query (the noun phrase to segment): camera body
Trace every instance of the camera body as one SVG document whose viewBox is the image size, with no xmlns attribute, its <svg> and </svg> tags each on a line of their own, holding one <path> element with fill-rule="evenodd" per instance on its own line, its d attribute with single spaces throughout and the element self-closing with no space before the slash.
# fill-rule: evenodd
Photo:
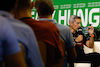
<svg viewBox="0 0 100 67">
<path fill-rule="evenodd" d="M 77 33 L 78 31 L 79 35 L 82 35 L 82 27 L 81 27 L 79 29 L 78 27 Z"/>
</svg>

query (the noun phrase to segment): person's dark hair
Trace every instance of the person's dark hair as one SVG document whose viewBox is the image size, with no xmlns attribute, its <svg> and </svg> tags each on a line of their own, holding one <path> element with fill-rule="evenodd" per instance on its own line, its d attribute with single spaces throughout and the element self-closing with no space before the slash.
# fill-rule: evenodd
<svg viewBox="0 0 100 67">
<path fill-rule="evenodd" d="M 38 11 L 38 13 L 40 16 L 44 16 L 52 14 L 51 15 L 53 14 L 53 4 L 52 0 L 36 0 L 35 3 L 35 7 Z"/>
<path fill-rule="evenodd" d="M 15 4 L 17 0 L 1 0 L 0 3 L 0 10 L 6 11 L 10 12 L 15 6 Z"/>
<path fill-rule="evenodd" d="M 16 11 L 17 10 L 18 11 L 19 10 L 31 8 L 31 0 L 19 0 L 18 3 Z"/>
</svg>

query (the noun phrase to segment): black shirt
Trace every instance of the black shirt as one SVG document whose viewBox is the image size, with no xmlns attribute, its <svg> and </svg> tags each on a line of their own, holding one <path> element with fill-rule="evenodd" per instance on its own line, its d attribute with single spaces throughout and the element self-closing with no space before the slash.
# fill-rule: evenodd
<svg viewBox="0 0 100 67">
<path fill-rule="evenodd" d="M 76 48 L 77 58 L 77 59 L 82 58 L 80 57 L 84 56 L 84 54 L 85 54 L 83 49 L 83 45 L 86 45 L 87 37 L 85 37 L 85 36 L 82 32 L 81 34 L 78 32 L 77 32 L 73 34 L 74 42 L 75 40 L 79 35 L 83 35 L 83 41 L 76 43 L 75 50 Z"/>
</svg>

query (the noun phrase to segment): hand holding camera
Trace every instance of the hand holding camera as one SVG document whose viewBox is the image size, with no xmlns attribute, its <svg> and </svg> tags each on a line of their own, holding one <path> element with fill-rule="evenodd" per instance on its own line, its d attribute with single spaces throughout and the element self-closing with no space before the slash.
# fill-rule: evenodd
<svg viewBox="0 0 100 67">
<path fill-rule="evenodd" d="M 83 41 L 83 35 L 79 35 L 75 40 L 76 42 L 80 42 Z"/>
<path fill-rule="evenodd" d="M 94 30 L 93 26 L 88 26 L 88 30 L 89 36 L 92 36 L 94 32 Z"/>
<path fill-rule="evenodd" d="M 79 27 L 77 31 L 78 33 L 78 37 L 74 40 L 77 42 L 81 42 L 83 39 L 82 30 L 81 26 L 80 29 Z"/>
</svg>

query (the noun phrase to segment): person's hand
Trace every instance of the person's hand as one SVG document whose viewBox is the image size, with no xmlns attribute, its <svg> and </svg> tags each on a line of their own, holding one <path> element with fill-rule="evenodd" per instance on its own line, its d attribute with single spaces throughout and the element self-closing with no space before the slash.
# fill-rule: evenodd
<svg viewBox="0 0 100 67">
<path fill-rule="evenodd" d="M 94 32 L 94 30 L 93 26 L 88 26 L 88 30 L 89 36 L 92 36 Z"/>
<path fill-rule="evenodd" d="M 83 41 L 83 35 L 79 35 L 75 40 L 76 42 L 80 42 Z"/>
</svg>

